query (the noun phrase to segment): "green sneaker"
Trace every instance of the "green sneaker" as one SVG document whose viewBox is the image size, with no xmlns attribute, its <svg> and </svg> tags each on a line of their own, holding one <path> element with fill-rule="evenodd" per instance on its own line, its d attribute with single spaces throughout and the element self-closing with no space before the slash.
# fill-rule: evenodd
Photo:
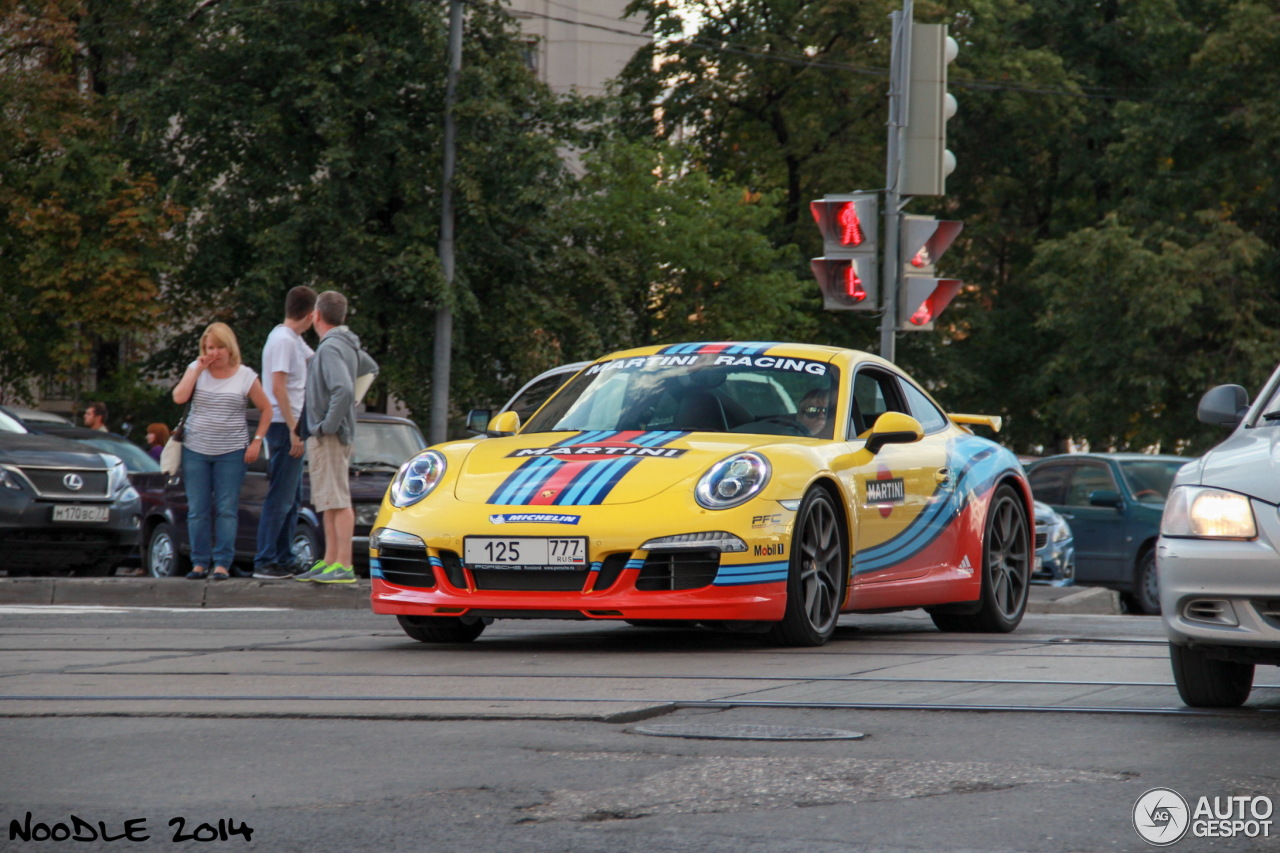
<svg viewBox="0 0 1280 853">
<path fill-rule="evenodd" d="M 311 579 L 318 583 L 355 583 L 357 579 L 353 570 L 339 563 L 335 563 L 327 566 L 318 574 Z"/>
<path fill-rule="evenodd" d="M 294 576 L 294 580 L 301 581 L 310 581 L 315 580 L 318 575 L 325 570 L 329 566 L 322 560 L 317 560 L 307 572 Z"/>
</svg>

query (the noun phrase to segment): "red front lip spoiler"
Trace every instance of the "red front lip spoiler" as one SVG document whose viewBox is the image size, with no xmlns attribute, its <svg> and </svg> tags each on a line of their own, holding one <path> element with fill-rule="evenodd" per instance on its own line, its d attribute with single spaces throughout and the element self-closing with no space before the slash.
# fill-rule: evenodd
<svg viewBox="0 0 1280 853">
<path fill-rule="evenodd" d="M 462 590 L 445 583 L 433 588 L 414 588 L 397 586 L 377 577 L 372 579 L 372 611 L 381 614 L 443 617 L 475 615 L 503 618 L 533 618 L 719 621 L 777 621 L 783 618 L 786 599 L 786 582 L 704 587 L 690 590 L 640 591 L 633 588 L 637 570 L 625 570 L 609 590 L 589 593 L 552 591 Z"/>
</svg>

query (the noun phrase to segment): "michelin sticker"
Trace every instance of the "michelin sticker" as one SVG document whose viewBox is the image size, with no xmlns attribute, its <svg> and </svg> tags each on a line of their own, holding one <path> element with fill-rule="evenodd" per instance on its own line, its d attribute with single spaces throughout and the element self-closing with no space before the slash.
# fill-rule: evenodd
<svg viewBox="0 0 1280 853">
<path fill-rule="evenodd" d="M 581 516 L 575 515 L 540 513 L 509 513 L 507 514 L 490 514 L 489 521 L 493 524 L 520 523 L 558 524 L 576 525 L 579 523 Z"/>
</svg>

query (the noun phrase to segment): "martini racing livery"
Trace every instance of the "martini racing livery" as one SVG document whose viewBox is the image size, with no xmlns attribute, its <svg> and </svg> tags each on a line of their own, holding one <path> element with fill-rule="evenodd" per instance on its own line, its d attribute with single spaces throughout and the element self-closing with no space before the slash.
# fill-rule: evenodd
<svg viewBox="0 0 1280 853">
<path fill-rule="evenodd" d="M 868 353 L 822 346 L 772 343 L 695 343 L 641 348 L 607 356 L 580 370 L 522 425 L 514 411 L 503 412 L 489 423 L 488 437 L 446 443 L 426 450 L 401 467 L 383 503 L 370 544 L 373 611 L 396 616 L 407 635 L 422 642 L 466 642 L 496 618 L 612 619 L 637 624 L 693 622 L 717 629 L 768 633 L 781 645 L 821 645 L 833 635 L 840 613 L 925 608 L 942 630 L 1007 632 L 1016 629 L 1025 611 L 1033 555 L 1031 495 L 1021 467 L 1010 451 L 969 431 L 975 423 L 999 429 L 997 417 L 945 414 L 919 386 L 889 362 Z"/>
</svg>

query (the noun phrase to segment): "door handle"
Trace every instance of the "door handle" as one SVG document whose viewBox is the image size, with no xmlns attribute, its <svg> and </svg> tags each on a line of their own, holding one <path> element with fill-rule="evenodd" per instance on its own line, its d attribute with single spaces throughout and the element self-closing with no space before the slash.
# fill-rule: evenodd
<svg viewBox="0 0 1280 853">
<path fill-rule="evenodd" d="M 941 485 L 947 486 L 952 484 L 953 482 L 951 469 L 944 467 L 937 470 L 935 473 L 936 482 Z"/>
</svg>

